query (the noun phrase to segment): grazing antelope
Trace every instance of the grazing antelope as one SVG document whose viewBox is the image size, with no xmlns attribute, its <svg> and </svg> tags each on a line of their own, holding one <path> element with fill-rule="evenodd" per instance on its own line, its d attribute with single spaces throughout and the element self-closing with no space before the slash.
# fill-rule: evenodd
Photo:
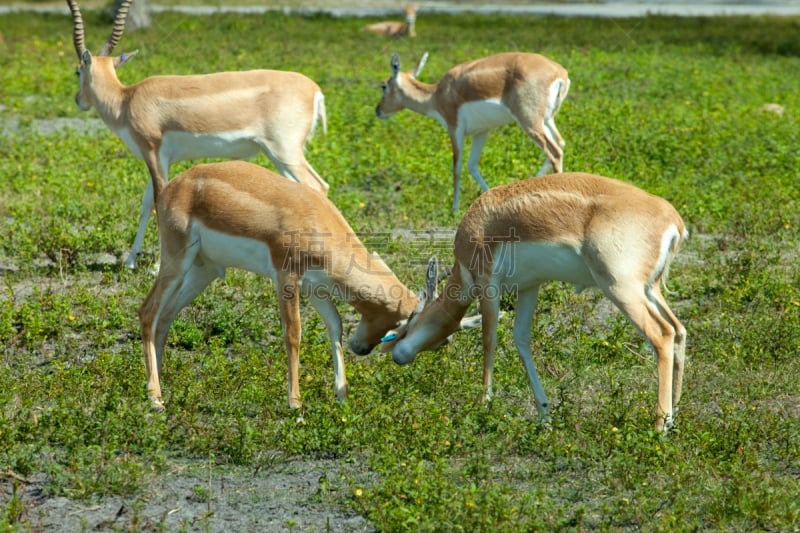
<svg viewBox="0 0 800 533">
<path fill-rule="evenodd" d="M 418 5 L 404 5 L 405 20 L 403 23 L 392 21 L 387 21 L 370 24 L 363 27 L 364 30 L 384 36 L 397 38 L 402 37 L 408 37 L 412 38 L 416 36 L 415 27 L 416 14 L 418 10 Z"/>
<path fill-rule="evenodd" d="M 564 141 L 556 127 L 554 117 L 568 93 L 570 82 L 567 72 L 561 65 L 541 55 L 529 53 L 503 53 L 457 65 L 451 68 L 438 84 L 426 84 L 417 79 L 428 57 L 427 51 L 412 72 L 401 72 L 398 56 L 394 54 L 391 61 L 391 76 L 382 84 L 383 96 L 376 108 L 376 115 L 383 120 L 405 108 L 435 119 L 448 130 L 453 153 L 453 211 L 457 213 L 460 202 L 460 182 L 465 137 L 472 136 L 472 145 L 466 167 L 484 192 L 489 188 L 477 167 L 490 130 L 515 121 L 544 152 L 547 158 L 537 175 L 544 175 L 551 165 L 555 172 L 562 172 Z"/>
<path fill-rule="evenodd" d="M 139 310 L 146 366 L 148 395 L 155 408 L 163 408 L 159 376 L 168 330 L 176 315 L 229 267 L 237 267 L 272 278 L 277 291 L 284 340 L 288 356 L 288 401 L 291 408 L 301 408 L 298 374 L 301 327 L 299 308 L 300 290 L 306 295 L 326 326 L 332 348 L 336 397 L 344 402 L 347 391 L 342 345 L 342 323 L 332 298 L 347 301 L 363 316 L 348 343 L 353 352 L 364 355 L 377 345 L 384 334 L 410 316 L 418 302 L 418 297 L 403 285 L 379 257 L 368 252 L 335 206 L 322 194 L 285 179 L 258 165 L 240 160 L 194 166 L 167 184 L 153 177 L 160 242 L 160 266 L 155 283 Z"/>
<path fill-rule="evenodd" d="M 79 7 L 74 0 L 67 0 L 73 17 L 73 42 L 80 63 L 77 69 L 79 91 L 75 98 L 79 108 L 86 111 L 94 106 L 105 123 L 148 168 L 151 177 L 167 181 L 172 162 L 191 159 L 222 157 L 234 159 L 250 158 L 263 151 L 284 176 L 324 192 L 328 186 L 305 159 L 304 147 L 318 120 L 326 127 L 324 96 L 316 83 L 300 73 L 269 70 L 258 70 L 187 76 L 154 76 L 129 86 L 122 86 L 115 71 L 129 61 L 137 52 L 113 57 L 109 55 L 121 38 L 131 0 L 122 3 L 115 18 L 112 34 L 96 57 L 84 46 L 84 27 Z M 142 249 L 146 226 L 154 205 L 152 181 L 148 180 L 142 203 L 139 226 L 133 246 L 124 264 L 133 268 Z"/>
<path fill-rule="evenodd" d="M 458 328 L 459 320 L 476 297 L 481 309 L 484 359 L 483 380 L 486 398 L 491 398 L 500 295 L 514 291 L 518 295 L 513 331 L 514 342 L 525 367 L 542 420 L 547 420 L 549 405 L 531 356 L 531 324 L 541 283 L 551 280 L 573 283 L 579 291 L 587 287 L 598 287 L 630 320 L 654 347 L 658 360 L 658 395 L 656 428 L 660 431 L 671 427 L 681 394 L 687 333 L 662 296 L 660 286 L 665 280 L 670 262 L 688 233 L 680 216 L 669 202 L 624 182 L 588 174 L 568 173 L 525 180 L 489 190 L 472 204 L 458 227 L 454 242 L 455 263 L 442 294 L 434 299 L 430 281 L 420 311 L 395 333 L 388 335 L 381 351 L 392 351 L 394 362 L 407 365 L 422 351 L 433 349 Z"/>
</svg>

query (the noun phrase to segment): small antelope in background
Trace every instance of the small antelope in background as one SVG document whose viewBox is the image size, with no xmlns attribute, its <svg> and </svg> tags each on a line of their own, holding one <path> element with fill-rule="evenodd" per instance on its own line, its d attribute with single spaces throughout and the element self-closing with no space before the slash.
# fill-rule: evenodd
<svg viewBox="0 0 800 533">
<path fill-rule="evenodd" d="M 562 171 L 564 141 L 555 125 L 554 117 L 568 93 L 570 82 L 567 72 L 561 65 L 541 55 L 517 52 L 499 54 L 457 65 L 451 68 L 438 84 L 426 84 L 417 79 L 428 57 L 426 52 L 412 72 L 400 72 L 400 60 L 395 53 L 391 61 L 391 74 L 382 85 L 383 96 L 376 108 L 376 115 L 383 120 L 405 108 L 437 120 L 448 130 L 453 153 L 453 211 L 458 212 L 460 201 L 460 181 L 465 137 L 473 136 L 467 168 L 484 192 L 489 188 L 478 169 L 479 160 L 490 130 L 515 121 L 544 152 L 547 158 L 537 175 L 544 175 L 551 166 L 556 173 Z"/>
<path fill-rule="evenodd" d="M 408 37 L 412 38 L 416 36 L 415 27 L 416 16 L 418 9 L 418 5 L 408 5 L 404 6 L 405 20 L 404 22 L 387 21 L 370 24 L 363 27 L 364 30 L 384 36 L 397 38 L 402 37 Z"/>
<path fill-rule="evenodd" d="M 484 192 L 471 206 L 458 227 L 454 242 L 455 263 L 441 295 L 436 297 L 430 283 L 418 310 L 406 324 L 387 337 L 380 350 L 391 351 L 397 364 L 411 363 L 419 352 L 433 349 L 459 328 L 459 321 L 476 297 L 481 309 L 484 360 L 483 383 L 486 398 L 491 398 L 500 296 L 514 291 L 517 295 L 513 332 L 514 343 L 527 372 L 540 417 L 547 421 L 550 405 L 541 384 L 531 354 L 531 326 L 540 285 L 550 279 L 575 284 L 578 291 L 588 287 L 598 287 L 644 335 L 657 353 L 658 393 L 656 430 L 665 431 L 672 426 L 681 394 L 685 359 L 686 330 L 670 309 L 660 291 L 671 260 L 688 234 L 679 213 L 665 200 L 624 182 L 589 174 L 565 173 L 520 181 Z"/>
<path fill-rule="evenodd" d="M 79 88 L 75 101 L 82 110 L 95 108 L 104 122 L 126 145 L 136 157 L 144 160 L 152 178 L 167 181 L 172 162 L 191 159 L 223 157 L 234 159 L 250 158 L 263 151 L 274 164 L 279 172 L 288 178 L 325 193 L 329 186 L 306 161 L 303 148 L 319 119 L 326 128 L 326 119 L 323 93 L 316 83 L 300 73 L 270 70 L 255 70 L 187 76 L 154 76 L 129 86 L 122 86 L 115 71 L 130 60 L 137 52 L 113 57 L 109 55 L 121 38 L 131 0 L 122 3 L 115 18 L 112 34 L 96 56 L 86 49 L 84 42 L 84 27 L 79 7 L 74 0 L 67 0 L 73 19 L 73 42 L 80 63 L 77 69 Z M 152 180 L 148 180 L 142 203 L 139 226 L 133 246 L 124 264 L 133 268 L 142 249 L 147 222 L 154 206 Z"/>
<path fill-rule="evenodd" d="M 155 408 L 163 408 L 159 376 L 168 330 L 176 315 L 229 267 L 236 267 L 269 277 L 274 282 L 279 301 L 281 322 L 288 359 L 288 401 L 291 408 L 301 407 L 298 373 L 301 330 L 299 303 L 302 290 L 325 323 L 332 348 L 336 397 L 344 402 L 347 392 L 342 343 L 342 322 L 332 298 L 347 301 L 362 316 L 349 344 L 353 352 L 365 356 L 380 342 L 385 333 L 410 317 L 419 298 L 402 284 L 379 257 L 368 252 L 335 206 L 322 194 L 285 179 L 258 165 L 240 160 L 194 166 L 167 184 L 153 177 L 161 248 L 159 271 L 154 285 L 139 310 L 146 367 L 148 395 Z"/>
</svg>

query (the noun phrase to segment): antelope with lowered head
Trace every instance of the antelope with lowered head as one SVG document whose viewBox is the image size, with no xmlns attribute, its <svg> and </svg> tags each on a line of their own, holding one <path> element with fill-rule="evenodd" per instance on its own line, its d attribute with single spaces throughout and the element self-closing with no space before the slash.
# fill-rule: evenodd
<svg viewBox="0 0 800 533">
<path fill-rule="evenodd" d="M 335 206 L 322 194 L 285 179 L 258 165 L 240 160 L 194 166 L 167 184 L 153 177 L 160 241 L 160 266 L 155 283 L 139 310 L 147 378 L 147 393 L 155 408 L 163 408 L 159 376 L 168 330 L 176 315 L 229 267 L 237 267 L 272 278 L 277 292 L 284 340 L 288 357 L 288 401 L 291 408 L 301 407 L 298 373 L 301 330 L 299 303 L 301 290 L 325 323 L 332 348 L 336 398 L 344 402 L 347 392 L 342 343 L 342 323 L 333 299 L 345 300 L 361 314 L 361 319 L 349 342 L 352 351 L 361 355 L 369 353 L 385 334 L 410 316 L 418 302 L 418 297 L 399 280 L 379 257 L 368 252 Z"/>
<path fill-rule="evenodd" d="M 95 57 L 85 46 L 83 20 L 76 0 L 67 0 L 73 19 L 73 40 L 79 63 L 77 70 L 79 89 L 75 99 L 81 110 L 96 109 L 103 121 L 126 145 L 136 157 L 144 160 L 152 178 L 167 181 L 171 163 L 183 160 L 221 157 L 235 159 L 251 158 L 263 151 L 283 176 L 325 193 L 329 186 L 306 161 L 304 147 L 318 120 L 326 127 L 326 119 L 323 93 L 315 82 L 300 73 L 271 70 L 237 71 L 185 76 L 154 76 L 125 87 L 117 77 L 117 69 L 127 63 L 137 52 L 110 57 L 122 35 L 131 0 L 122 3 L 117 13 L 111 35 Z M 154 206 L 152 180 L 148 180 L 142 203 L 139 226 L 134 243 L 125 264 L 133 268 L 142 249 L 147 222 Z"/>
<path fill-rule="evenodd" d="M 399 57 L 394 53 L 391 62 L 391 74 L 382 84 L 383 96 L 376 108 L 376 115 L 383 120 L 405 108 L 437 120 L 448 130 L 453 154 L 453 211 L 457 213 L 460 203 L 460 183 L 465 137 L 472 136 L 471 150 L 467 163 L 468 170 L 484 192 L 489 188 L 477 167 L 490 130 L 515 121 L 523 130 L 545 153 L 546 160 L 537 175 L 544 175 L 551 166 L 556 173 L 562 171 L 564 141 L 555 125 L 554 117 L 568 93 L 570 82 L 567 72 L 561 65 L 539 54 L 527 53 L 503 53 L 457 65 L 448 70 L 440 82 L 435 84 L 423 83 L 417 79 L 428 57 L 427 51 L 412 72 L 401 72 Z"/>
<path fill-rule="evenodd" d="M 486 398 L 491 398 L 500 296 L 504 293 L 517 293 L 513 338 L 531 384 L 540 417 L 546 421 L 551 406 L 541 384 L 531 354 L 531 326 L 540 285 L 551 280 L 573 283 L 578 291 L 588 287 L 598 288 L 617 306 L 647 339 L 657 354 L 658 390 L 656 429 L 664 432 L 672 426 L 682 389 L 687 331 L 670 309 L 661 292 L 671 260 L 688 233 L 678 212 L 665 200 L 621 181 L 589 174 L 567 173 L 523 180 L 487 191 L 472 204 L 459 225 L 454 242 L 455 262 L 442 294 L 436 297 L 430 287 L 420 304 L 421 310 L 395 332 L 387 336 L 381 351 L 391 351 L 397 364 L 411 363 L 419 352 L 434 349 L 458 328 L 459 321 L 476 297 L 481 309 L 484 362 L 482 379 Z"/>
<path fill-rule="evenodd" d="M 412 38 L 416 36 L 415 27 L 416 16 L 418 9 L 418 5 L 406 5 L 404 8 L 405 18 L 404 22 L 386 21 L 370 24 L 363 27 L 364 30 L 383 36 L 396 38 L 403 37 L 408 37 Z"/>
</svg>

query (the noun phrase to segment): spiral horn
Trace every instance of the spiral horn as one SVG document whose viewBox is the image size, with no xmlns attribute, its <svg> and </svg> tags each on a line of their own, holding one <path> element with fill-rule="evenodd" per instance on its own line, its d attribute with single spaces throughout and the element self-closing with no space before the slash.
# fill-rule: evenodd
<svg viewBox="0 0 800 533">
<path fill-rule="evenodd" d="M 110 55 L 114 48 L 118 43 L 123 33 L 125 27 L 125 23 L 128 13 L 130 5 L 133 0 L 124 0 L 119 7 L 114 22 L 111 36 L 101 49 L 98 55 L 105 56 Z"/>
<path fill-rule="evenodd" d="M 73 42 L 79 61 L 83 54 L 86 49 L 84 41 L 84 29 L 82 17 L 79 7 L 74 0 L 66 0 L 72 14 L 73 20 Z"/>
</svg>

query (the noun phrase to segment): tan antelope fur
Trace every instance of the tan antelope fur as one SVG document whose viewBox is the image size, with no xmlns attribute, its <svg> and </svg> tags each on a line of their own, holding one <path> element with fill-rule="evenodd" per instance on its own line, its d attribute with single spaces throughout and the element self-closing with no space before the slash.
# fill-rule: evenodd
<svg viewBox="0 0 800 533">
<path fill-rule="evenodd" d="M 383 96 L 376 108 L 376 116 L 384 119 L 405 108 L 437 120 L 448 130 L 453 154 L 453 211 L 457 213 L 460 203 L 460 183 L 465 137 L 473 136 L 467 169 L 484 192 L 489 188 L 477 167 L 490 130 L 515 121 L 523 130 L 545 153 L 547 159 L 537 174 L 543 176 L 551 166 L 556 173 L 562 171 L 564 141 L 555 125 L 554 118 L 568 93 L 570 82 L 567 72 L 561 65 L 541 55 L 515 52 L 498 54 L 451 67 L 438 84 L 426 84 L 417 79 L 428 57 L 426 52 L 412 72 L 401 72 L 398 56 L 394 54 L 391 61 L 392 73 L 382 85 Z"/>
<path fill-rule="evenodd" d="M 288 360 L 288 401 L 291 408 L 301 407 L 298 373 L 301 330 L 299 299 L 302 291 L 325 323 L 332 348 L 336 397 L 343 402 L 347 393 L 342 343 L 342 322 L 332 299 L 345 300 L 361 314 L 361 319 L 349 342 L 352 352 L 363 355 L 369 353 L 385 333 L 410 316 L 418 302 L 418 297 L 405 287 L 379 257 L 368 252 L 335 206 L 321 193 L 285 179 L 258 165 L 239 160 L 194 166 L 165 185 L 154 177 L 160 242 L 160 268 L 155 283 L 139 310 L 146 367 L 148 396 L 156 407 L 163 406 L 159 377 L 168 330 L 177 313 L 203 291 L 214 279 L 223 277 L 227 267 L 238 267 L 273 279 L 279 300 L 281 321 Z"/>
<path fill-rule="evenodd" d="M 383 36 L 396 38 L 403 37 L 408 37 L 412 38 L 416 36 L 415 27 L 416 16 L 418 9 L 418 5 L 405 5 L 404 10 L 405 18 L 404 22 L 386 21 L 370 24 L 363 27 L 364 30 Z"/>
<path fill-rule="evenodd" d="M 67 0 L 73 16 L 73 42 L 80 63 L 77 69 L 79 89 L 75 99 L 82 111 L 94 107 L 110 130 L 120 138 L 137 158 L 144 160 L 151 176 L 165 181 L 169 179 L 170 165 L 175 161 L 220 157 L 243 160 L 264 152 L 282 175 L 318 190 L 327 191 L 328 185 L 307 162 L 304 153 L 305 144 L 319 119 L 325 129 L 324 95 L 316 83 L 300 73 L 270 70 L 239 71 L 187 76 L 154 76 L 129 86 L 122 85 L 115 72 L 137 53 L 109 56 L 121 37 L 131 0 L 122 3 L 114 22 L 112 34 L 96 57 L 85 48 L 83 20 L 75 0 Z M 147 222 L 154 206 L 152 182 L 149 179 L 143 198 L 137 235 L 125 264 L 133 268 L 142 249 Z"/>
<path fill-rule="evenodd" d="M 505 293 L 518 294 L 513 327 L 513 340 L 526 370 L 542 420 L 547 420 L 550 406 L 538 376 L 531 354 L 531 326 L 540 285 L 550 279 L 575 284 L 578 291 L 588 287 L 598 287 L 628 318 L 648 340 L 657 354 L 658 390 L 656 430 L 671 428 L 681 394 L 685 358 L 686 330 L 672 312 L 660 291 L 671 260 L 688 234 L 680 216 L 670 203 L 627 183 L 591 174 L 567 173 L 524 180 L 487 191 L 473 203 L 461 221 L 454 240 L 455 264 L 441 294 L 433 301 L 426 297 L 417 307 L 421 309 L 380 348 L 392 352 L 395 363 L 410 364 L 419 352 L 433 349 L 456 330 L 469 305 L 477 298 L 481 309 L 484 360 L 483 377 L 486 398 L 491 398 L 500 296 Z"/>
</svg>

